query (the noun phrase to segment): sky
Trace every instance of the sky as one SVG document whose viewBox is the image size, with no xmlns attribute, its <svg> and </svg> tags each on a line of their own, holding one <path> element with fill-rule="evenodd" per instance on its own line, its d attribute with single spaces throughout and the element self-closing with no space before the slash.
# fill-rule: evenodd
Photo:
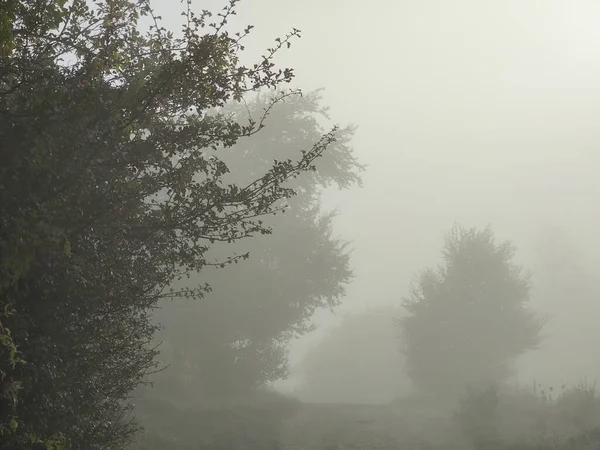
<svg viewBox="0 0 600 450">
<path fill-rule="evenodd" d="M 370 0 L 242 0 L 230 28 L 255 27 L 246 44 L 249 62 L 295 26 L 303 36 L 276 58 L 278 64 L 295 68 L 296 77 L 292 86 L 308 91 L 324 87 L 323 97 L 334 123 L 358 125 L 354 145 L 361 162 L 368 164 L 363 187 L 325 194 L 325 205 L 339 209 L 335 232 L 352 242 L 355 277 L 339 314 L 378 305 L 400 302 L 411 280 L 420 269 L 437 264 L 443 236 L 456 222 L 468 226 L 492 226 L 499 238 L 514 241 L 524 262 L 533 261 L 536 240 L 550 229 L 564 229 L 588 267 L 600 267 L 597 232 L 600 221 L 600 176 L 600 129 L 597 124 L 600 108 L 600 2 L 589 0 Z M 291 358 L 294 365 L 337 319 L 325 311 L 316 316 L 320 331 L 293 344 Z M 156 5 L 170 27 L 175 27 L 178 19 L 166 0 Z M 225 3 L 220 0 L 196 1 L 194 7 L 215 10 Z M 600 334 L 579 338 L 600 343 Z"/>
</svg>

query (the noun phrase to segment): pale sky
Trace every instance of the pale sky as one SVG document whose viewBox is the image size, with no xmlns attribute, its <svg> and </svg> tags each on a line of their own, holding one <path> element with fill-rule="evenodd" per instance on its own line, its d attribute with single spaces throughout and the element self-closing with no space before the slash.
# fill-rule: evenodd
<svg viewBox="0 0 600 450">
<path fill-rule="evenodd" d="M 326 204 L 340 209 L 336 232 L 353 242 L 356 279 L 349 289 L 343 310 L 400 301 L 413 274 L 438 262 L 442 236 L 456 221 L 468 226 L 492 226 L 500 239 L 512 239 L 521 250 L 520 257 L 528 262 L 535 238 L 550 226 L 564 228 L 593 267 L 600 267 L 597 232 L 600 221 L 600 147 L 600 2 L 587 0 L 317 0 L 243 0 L 232 29 L 251 24 L 256 27 L 247 42 L 249 57 L 272 45 L 274 39 L 297 27 L 303 36 L 277 58 L 278 64 L 295 68 L 294 86 L 307 90 L 324 87 L 324 100 L 335 123 L 359 125 L 354 142 L 357 154 L 368 166 L 363 189 L 328 193 Z M 179 5 L 171 10 L 165 0 L 159 6 L 168 22 L 174 24 Z M 195 1 L 198 8 L 217 9 L 223 0 Z M 292 361 L 297 361 L 306 345 L 302 342 L 293 346 Z M 333 323 L 329 314 L 321 314 L 316 321 L 323 324 Z"/>
</svg>

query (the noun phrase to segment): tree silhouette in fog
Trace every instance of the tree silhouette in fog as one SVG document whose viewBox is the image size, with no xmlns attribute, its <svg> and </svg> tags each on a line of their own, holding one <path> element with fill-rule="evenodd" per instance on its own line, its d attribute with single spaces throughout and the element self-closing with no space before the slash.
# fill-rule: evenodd
<svg viewBox="0 0 600 450">
<path fill-rule="evenodd" d="M 403 332 L 408 372 L 415 385 L 426 393 L 443 396 L 460 394 L 466 386 L 473 383 L 502 381 L 510 374 L 511 364 L 519 355 L 538 344 L 543 321 L 528 309 L 530 286 L 529 277 L 520 266 L 514 263 L 515 247 L 509 242 L 497 243 L 490 227 L 480 230 L 455 226 L 446 238 L 442 253 L 444 262 L 435 269 L 428 269 L 422 272 L 403 303 L 408 314 L 398 322 Z"/>
<path fill-rule="evenodd" d="M 359 183 L 362 166 L 357 162 L 350 144 L 354 129 L 350 127 L 338 130 L 336 139 L 316 163 L 317 170 L 308 172 L 286 182 L 284 187 L 292 189 L 298 194 L 276 205 L 287 207 L 286 213 L 262 218 L 263 224 L 271 227 L 273 232 L 230 244 L 216 245 L 211 249 L 211 256 L 221 260 L 232 254 L 249 254 L 248 259 L 221 269 L 193 273 L 179 284 L 184 288 L 195 289 L 204 282 L 211 286 L 211 292 L 201 301 L 165 300 L 156 318 L 165 328 L 160 334 L 169 368 L 157 377 L 157 391 L 168 390 L 171 400 L 181 403 L 194 402 L 193 395 L 216 397 L 242 394 L 287 375 L 287 344 L 291 338 L 304 334 L 312 329 L 310 321 L 317 308 L 338 305 L 352 274 L 346 242 L 333 235 L 334 212 L 324 210 L 321 205 L 321 190 L 331 184 L 343 188 Z M 246 178 L 259 176 L 277 161 L 285 160 L 318 142 L 323 133 L 319 120 L 327 118 L 326 109 L 322 107 L 320 93 L 316 91 L 301 96 L 293 95 L 273 106 L 264 129 L 219 155 L 231 170 L 230 179 L 236 184 L 244 183 Z M 258 115 L 274 100 L 271 96 L 260 95 L 246 105 L 230 105 L 229 109 L 237 120 L 244 120 L 248 114 Z"/>
<path fill-rule="evenodd" d="M 202 299 L 164 299 L 154 319 L 164 327 L 156 336 L 161 342 L 161 358 L 169 367 L 154 376 L 152 388 L 138 390 L 142 397 L 136 406 L 136 412 L 145 428 L 153 431 L 137 443 L 139 449 L 171 448 L 185 436 L 192 448 L 216 448 L 217 443 L 225 448 L 235 448 L 243 442 L 247 448 L 266 448 L 278 432 L 279 423 L 295 404 L 275 395 L 265 395 L 262 385 L 287 376 L 287 345 L 290 339 L 312 330 L 311 319 L 316 309 L 338 305 L 352 276 L 346 242 L 337 238 L 333 232 L 334 212 L 325 210 L 321 204 L 321 190 L 331 184 L 343 188 L 360 182 L 362 167 L 357 161 L 350 143 L 354 127 L 340 128 L 328 149 L 315 163 L 317 170 L 306 172 L 285 182 L 297 195 L 278 202 L 275 207 L 286 206 L 286 213 L 261 217 L 262 223 L 273 231 L 230 243 L 215 244 L 210 250 L 210 259 L 222 260 L 233 254 L 249 256 L 224 268 L 205 268 L 176 283 L 175 290 L 194 289 L 207 282 L 212 290 Z M 327 115 L 318 92 L 289 96 L 272 107 L 264 129 L 218 154 L 231 170 L 225 182 L 244 183 L 269 169 L 275 160 L 284 161 L 319 141 L 323 133 L 320 123 Z M 258 95 L 246 105 L 230 104 L 225 109 L 237 120 L 247 120 L 248 115 L 258 115 L 274 100 L 272 95 Z M 237 411 L 231 404 L 249 404 Z"/>
</svg>

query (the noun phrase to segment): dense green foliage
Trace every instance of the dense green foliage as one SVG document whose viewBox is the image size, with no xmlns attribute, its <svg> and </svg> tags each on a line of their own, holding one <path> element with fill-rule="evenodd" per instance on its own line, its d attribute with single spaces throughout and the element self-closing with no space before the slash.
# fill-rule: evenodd
<svg viewBox="0 0 600 450">
<path fill-rule="evenodd" d="M 2 3 L 0 26 L 0 292 L 1 329 L 0 386 L 3 397 L 0 412 L 0 448 L 27 448 L 34 443 L 90 449 L 121 448 L 137 427 L 129 419 L 129 394 L 155 366 L 156 351 L 152 344 L 155 329 L 148 312 L 165 296 L 202 297 L 205 287 L 170 294 L 168 288 L 178 277 L 211 264 L 206 256 L 212 242 L 234 240 L 271 231 L 259 218 L 278 209 L 282 200 L 295 194 L 284 182 L 308 169 L 335 137 L 332 133 L 288 159 L 277 161 L 240 185 L 227 182 L 228 166 L 211 152 L 232 146 L 242 137 L 251 136 L 264 125 L 264 116 L 240 122 L 219 110 L 227 104 L 261 88 L 275 88 L 292 79 L 292 70 L 277 70 L 272 63 L 273 55 L 299 33 L 295 30 L 252 67 L 241 66 L 238 56 L 248 30 L 232 35 L 223 29 L 237 1 L 233 0 L 212 23 L 208 11 L 198 15 L 184 5 L 184 24 L 180 39 L 163 28 L 146 0 L 46 1 L 17 0 Z M 137 24 L 141 17 L 151 20 L 149 31 Z M 226 258 L 217 264 L 237 259 Z"/>
<path fill-rule="evenodd" d="M 503 381 L 509 375 L 512 363 L 517 356 L 537 345 L 542 323 L 528 307 L 530 286 L 528 278 L 523 269 L 512 261 L 516 249 L 509 243 L 496 244 L 493 233 L 489 228 L 482 230 L 455 227 L 446 239 L 443 251 L 444 264 L 437 269 L 423 272 L 404 303 L 407 314 L 400 322 L 402 329 L 407 361 L 407 370 L 416 387 L 426 393 L 454 396 L 463 392 L 467 385 Z"/>
</svg>

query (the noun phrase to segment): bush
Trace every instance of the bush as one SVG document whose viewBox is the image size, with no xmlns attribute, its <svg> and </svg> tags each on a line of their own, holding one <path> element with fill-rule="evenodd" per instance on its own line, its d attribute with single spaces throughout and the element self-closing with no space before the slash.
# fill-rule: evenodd
<svg viewBox="0 0 600 450">
<path fill-rule="evenodd" d="M 468 388 L 455 414 L 455 421 L 467 441 L 476 449 L 488 448 L 492 449 L 583 448 L 577 446 L 587 442 L 594 441 L 600 445 L 600 400 L 594 387 L 584 383 L 572 388 L 562 387 L 558 393 L 552 387 L 545 389 L 537 384 L 533 390 L 522 390 L 493 386 L 478 389 Z"/>
</svg>

